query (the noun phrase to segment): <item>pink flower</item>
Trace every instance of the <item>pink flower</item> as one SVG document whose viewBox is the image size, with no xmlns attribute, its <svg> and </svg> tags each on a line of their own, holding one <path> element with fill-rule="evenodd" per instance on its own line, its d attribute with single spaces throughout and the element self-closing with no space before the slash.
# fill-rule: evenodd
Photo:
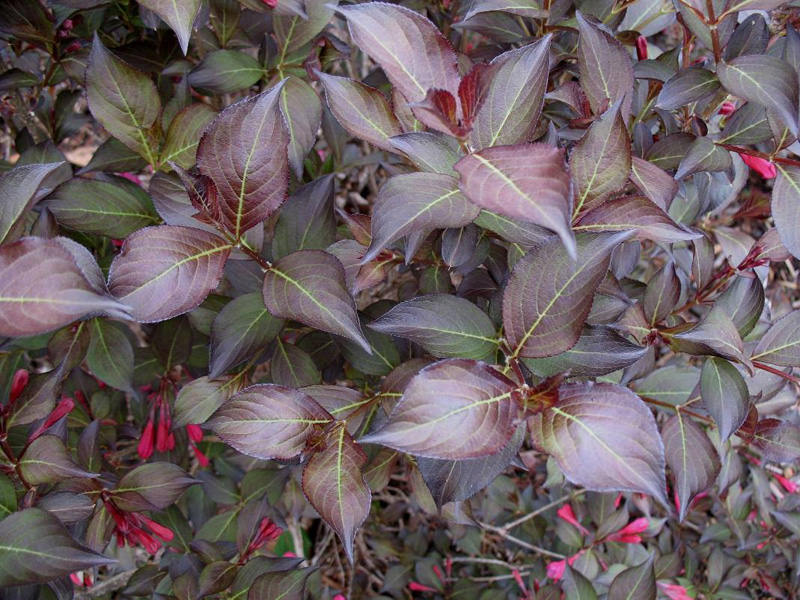
<svg viewBox="0 0 800 600">
<path fill-rule="evenodd" d="M 647 59 L 648 55 L 648 50 L 647 41 L 644 36 L 640 36 L 636 39 L 636 43 L 637 57 L 639 61 Z"/>
<path fill-rule="evenodd" d="M 137 448 L 137 451 L 140 457 L 146 460 L 153 454 L 154 448 L 154 424 L 152 418 L 147 421 L 145 426 Z"/>
<path fill-rule="evenodd" d="M 740 156 L 747 166 L 754 170 L 765 179 L 771 179 L 776 177 L 777 173 L 776 167 L 769 161 L 765 159 L 753 156 L 747 154 L 739 153 Z"/>
<path fill-rule="evenodd" d="M 563 576 L 568 563 L 571 567 L 577 559 L 579 557 L 586 551 L 582 550 L 574 555 L 563 560 L 551 562 L 547 568 L 547 576 L 555 581 L 560 580 Z"/>
<path fill-rule="evenodd" d="M 415 582 L 411 581 L 408 585 L 409 591 L 430 592 L 436 592 L 437 590 L 428 586 Z"/>
<path fill-rule="evenodd" d="M 29 381 L 29 374 L 27 370 L 19 369 L 14 374 L 12 381 L 10 395 L 10 403 L 12 403 L 19 397 Z"/>
<path fill-rule="evenodd" d="M 800 486 L 791 480 L 778 474 L 774 474 L 775 479 L 781 484 L 788 493 L 796 493 L 800 490 Z"/>
<path fill-rule="evenodd" d="M 203 432 L 199 425 L 195 424 L 187 424 L 186 427 L 187 433 L 191 441 L 196 442 L 196 443 L 202 441 L 203 437 Z"/>
<path fill-rule="evenodd" d="M 649 527 L 649 520 L 646 518 L 638 518 L 616 532 L 606 537 L 606 541 L 612 541 L 624 543 L 639 543 L 643 539 L 638 534 L 646 531 Z"/>
<path fill-rule="evenodd" d="M 120 175 L 120 176 L 133 182 L 140 186 L 142 186 L 142 182 L 140 178 L 136 175 L 132 173 L 128 172 L 123 172 L 118 174 Z"/>
<path fill-rule="evenodd" d="M 691 596 L 690 597 L 685 587 L 675 584 L 665 584 L 659 583 L 658 585 L 661 587 L 667 597 L 671 600 L 693 600 Z"/>
<path fill-rule="evenodd" d="M 75 405 L 73 398 L 63 398 L 38 429 L 30 436 L 29 441 L 32 441 L 70 412 L 72 411 Z"/>
<path fill-rule="evenodd" d="M 735 112 L 736 106 L 731 102 L 724 102 L 720 108 L 719 113 L 724 116 L 729 116 Z"/>
<path fill-rule="evenodd" d="M 586 528 L 581 525 L 577 518 L 571 505 L 572 504 L 564 504 L 557 512 L 557 516 L 574 526 L 578 529 L 583 533 L 587 535 L 590 533 Z"/>
<path fill-rule="evenodd" d="M 333 600 L 347 600 L 345 596 L 341 594 L 336 594 L 338 595 L 334 596 Z"/>
</svg>

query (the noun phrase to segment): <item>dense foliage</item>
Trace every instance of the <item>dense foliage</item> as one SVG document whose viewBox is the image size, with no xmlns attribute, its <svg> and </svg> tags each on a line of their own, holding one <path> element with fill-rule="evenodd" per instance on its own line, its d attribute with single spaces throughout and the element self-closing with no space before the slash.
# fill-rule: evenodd
<svg viewBox="0 0 800 600">
<path fill-rule="evenodd" d="M 348 3 L 326 0 L 5 0 L 0 8 L 0 94 L 4 147 L 0 192 L 0 598 L 332 599 L 683 599 L 796 598 L 800 592 L 799 388 L 800 316 L 796 258 L 800 258 L 800 36 L 792 24 L 800 15 L 783 0 L 458 0 Z"/>
</svg>

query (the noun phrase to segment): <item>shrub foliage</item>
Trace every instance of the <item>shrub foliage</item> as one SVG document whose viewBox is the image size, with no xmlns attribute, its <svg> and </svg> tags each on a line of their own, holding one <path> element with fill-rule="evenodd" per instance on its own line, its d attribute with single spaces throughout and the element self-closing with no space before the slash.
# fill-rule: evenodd
<svg viewBox="0 0 800 600">
<path fill-rule="evenodd" d="M 800 458 L 797 400 L 800 341 L 796 258 L 800 257 L 799 38 L 793 4 L 777 0 L 405 0 L 399 3 L 316 0 L 6 0 L 0 8 L 0 90 L 5 154 L 0 189 L 0 596 L 9 598 L 134 597 L 193 599 L 394 598 L 648 599 L 798 597 L 800 505 L 793 464 Z"/>
</svg>

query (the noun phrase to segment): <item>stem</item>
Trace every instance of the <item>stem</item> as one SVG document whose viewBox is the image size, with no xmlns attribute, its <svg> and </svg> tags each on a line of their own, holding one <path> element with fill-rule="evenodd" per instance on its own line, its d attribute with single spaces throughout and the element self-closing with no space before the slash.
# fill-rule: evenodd
<svg viewBox="0 0 800 600">
<path fill-rule="evenodd" d="M 763 363 L 757 361 L 753 361 L 752 363 L 754 367 L 760 369 L 778 376 L 797 385 L 800 385 L 800 379 L 790 374 L 775 368 Z"/>
<path fill-rule="evenodd" d="M 651 405 L 674 410 L 676 413 L 680 411 L 685 414 L 707 423 L 714 424 L 714 421 L 710 418 L 684 408 L 685 405 L 674 405 L 648 397 L 640 396 L 641 400 Z"/>
<path fill-rule="evenodd" d="M 567 501 L 571 501 L 583 495 L 587 490 L 577 490 L 575 493 L 566 495 L 543 506 L 509 523 L 507 523 L 500 528 L 505 531 L 509 531 L 526 522 L 545 512 L 550 509 L 560 505 Z"/>
<path fill-rule="evenodd" d="M 711 33 L 713 50 L 715 60 L 718 64 L 721 59 L 721 50 L 718 30 L 717 29 L 717 20 L 715 14 L 713 3 L 713 0 L 706 0 L 706 7 L 708 14 L 708 20 L 706 24 L 708 25 Z"/>
<path fill-rule="evenodd" d="M 734 145 L 722 143 L 718 143 L 717 145 L 727 150 L 760 158 L 776 163 L 792 166 L 800 167 L 800 161 L 787 158 L 774 156 L 766 153 Z"/>
</svg>

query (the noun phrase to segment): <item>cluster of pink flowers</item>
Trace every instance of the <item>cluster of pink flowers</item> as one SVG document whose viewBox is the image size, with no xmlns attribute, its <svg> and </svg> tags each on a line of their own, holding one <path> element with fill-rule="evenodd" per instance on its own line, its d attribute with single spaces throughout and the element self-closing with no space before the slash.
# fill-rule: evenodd
<svg viewBox="0 0 800 600">
<path fill-rule="evenodd" d="M 245 551 L 242 554 L 240 558 L 240 564 L 242 564 L 250 558 L 254 552 L 261 548 L 271 541 L 278 538 L 284 531 L 274 523 L 267 517 L 264 517 L 260 522 L 258 530 Z"/>
<path fill-rule="evenodd" d="M 128 546 L 133 547 L 138 545 L 143 547 L 149 554 L 156 554 L 162 545 L 158 538 L 164 541 L 171 541 L 174 535 L 171 530 L 150 519 L 139 513 L 124 512 L 118 508 L 108 494 L 104 493 L 102 497 L 106 508 L 113 520 L 115 525 L 114 533 L 116 537 L 118 547 Z"/>
<path fill-rule="evenodd" d="M 175 437 L 172 428 L 172 417 L 169 403 L 161 393 L 150 395 L 153 402 L 150 408 L 148 419 L 144 427 L 137 449 L 139 456 L 146 460 L 156 451 L 163 453 L 175 448 Z M 196 444 L 203 440 L 203 432 L 199 425 L 189 424 L 186 428 L 192 450 L 199 463 L 203 467 L 207 467 L 209 463 L 208 459 Z"/>
</svg>

